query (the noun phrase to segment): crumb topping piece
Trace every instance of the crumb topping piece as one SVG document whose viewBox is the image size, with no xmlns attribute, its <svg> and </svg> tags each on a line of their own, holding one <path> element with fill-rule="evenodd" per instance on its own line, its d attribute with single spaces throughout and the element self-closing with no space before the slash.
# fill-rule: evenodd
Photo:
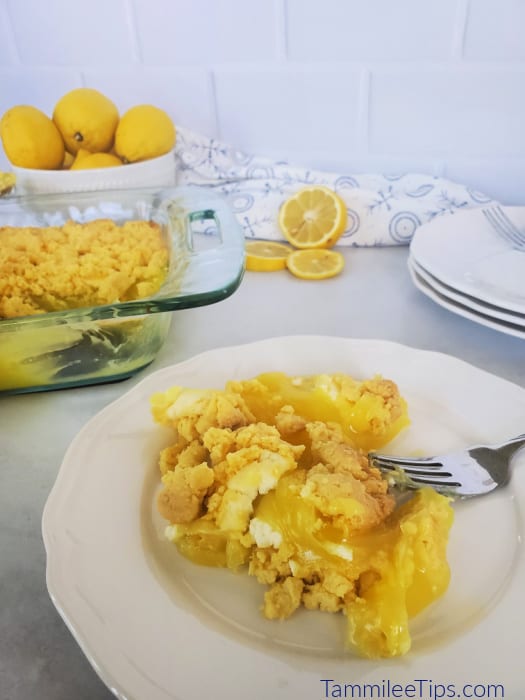
<svg viewBox="0 0 525 700">
<path fill-rule="evenodd" d="M 367 451 L 385 444 L 408 423 L 406 404 L 394 382 L 378 376 L 361 382 L 342 374 L 288 377 L 276 372 L 244 381 L 230 381 L 223 390 L 174 387 L 151 397 L 154 420 L 173 429 L 174 442 L 160 454 L 161 489 L 158 498 L 158 511 L 169 523 L 166 533 L 183 555 L 198 563 L 237 569 L 245 565 L 248 574 L 267 587 L 261 611 L 269 619 L 287 619 L 300 607 L 347 615 L 348 641 L 366 656 L 394 656 L 406 653 L 411 646 L 407 619 L 442 594 L 450 580 L 445 548 L 453 514 L 447 499 L 429 489 L 420 491 L 402 507 L 396 507 L 395 499 L 380 471 L 368 463 Z"/>
</svg>

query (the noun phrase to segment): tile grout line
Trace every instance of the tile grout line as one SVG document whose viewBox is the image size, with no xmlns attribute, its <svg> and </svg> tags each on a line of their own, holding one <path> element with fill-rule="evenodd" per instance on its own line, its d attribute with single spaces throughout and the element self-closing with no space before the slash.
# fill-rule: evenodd
<svg viewBox="0 0 525 700">
<path fill-rule="evenodd" d="M 466 34 L 470 12 L 470 0 L 458 0 L 458 4 L 456 12 L 456 20 L 452 40 L 452 58 L 457 61 L 460 62 L 464 60 L 464 54 Z"/>
<path fill-rule="evenodd" d="M 215 131 L 218 139 L 220 140 L 222 136 L 221 124 L 220 123 L 217 96 L 217 89 L 214 70 L 210 67 L 208 71 L 208 84 L 209 88 L 211 105 L 212 117 L 215 127 Z"/>
<path fill-rule="evenodd" d="M 370 95 L 371 73 L 369 68 L 362 68 L 360 78 L 358 94 L 356 133 L 357 145 L 357 154 L 369 155 L 369 131 L 370 127 L 369 123 L 370 115 Z"/>
<path fill-rule="evenodd" d="M 136 6 L 134 0 L 126 0 L 126 17 L 134 54 L 135 63 L 142 65 L 143 63 L 143 55 L 138 28 L 137 15 Z"/>
<path fill-rule="evenodd" d="M 288 59 L 288 23 L 287 0 L 274 0 L 276 32 L 275 40 L 276 58 L 279 63 L 286 63 Z"/>
</svg>

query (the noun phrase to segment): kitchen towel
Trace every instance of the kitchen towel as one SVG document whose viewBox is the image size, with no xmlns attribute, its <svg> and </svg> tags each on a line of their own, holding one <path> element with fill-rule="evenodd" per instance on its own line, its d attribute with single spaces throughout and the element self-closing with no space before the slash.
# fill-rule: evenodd
<svg viewBox="0 0 525 700">
<path fill-rule="evenodd" d="M 283 240 L 277 221 L 278 210 L 283 201 L 302 187 L 316 184 L 328 186 L 338 193 L 347 205 L 348 217 L 347 227 L 338 244 L 359 247 L 408 245 L 419 226 L 439 216 L 453 215 L 456 211 L 493 203 L 491 198 L 468 187 L 443 178 L 411 173 L 395 175 L 333 173 L 294 166 L 285 162 L 249 154 L 219 140 L 201 135 L 178 126 L 175 153 L 177 172 L 177 184 L 207 185 L 221 192 L 230 203 L 247 238 Z"/>
</svg>

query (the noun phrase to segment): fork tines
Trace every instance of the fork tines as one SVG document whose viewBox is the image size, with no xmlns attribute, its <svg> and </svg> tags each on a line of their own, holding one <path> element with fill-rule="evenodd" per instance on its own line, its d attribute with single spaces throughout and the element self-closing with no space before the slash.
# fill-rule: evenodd
<svg viewBox="0 0 525 700">
<path fill-rule="evenodd" d="M 392 468 L 397 466 L 406 467 L 415 466 L 420 469 L 431 469 L 444 467 L 443 466 L 442 462 L 433 457 L 412 458 L 398 457 L 391 455 L 381 455 L 373 453 L 370 453 L 370 458 L 379 465 L 387 467 L 392 464 Z"/>
<path fill-rule="evenodd" d="M 408 458 L 399 458 L 392 456 L 376 455 L 372 453 L 369 457 L 371 463 L 382 471 L 394 473 L 404 481 L 406 480 L 406 485 L 409 486 L 411 481 L 418 485 L 425 484 L 432 486 L 443 486 L 448 488 L 459 487 L 462 485 L 455 480 L 449 481 L 454 476 L 451 472 L 444 470 L 444 465 L 433 457 L 412 459 Z"/>
<path fill-rule="evenodd" d="M 509 242 L 517 250 L 525 251 L 525 232 L 522 232 L 509 218 L 500 206 L 496 206 L 481 210 L 496 233 Z"/>
</svg>

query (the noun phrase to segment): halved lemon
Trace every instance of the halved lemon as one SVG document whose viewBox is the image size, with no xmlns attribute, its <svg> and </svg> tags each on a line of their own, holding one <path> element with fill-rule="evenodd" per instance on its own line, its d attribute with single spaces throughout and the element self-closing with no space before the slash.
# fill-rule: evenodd
<svg viewBox="0 0 525 700">
<path fill-rule="evenodd" d="M 291 247 L 285 244 L 270 241 L 258 240 L 254 240 L 245 242 L 245 255 L 246 269 L 253 271 L 273 271 L 285 269 L 287 257 L 292 251 Z"/>
<path fill-rule="evenodd" d="M 287 241 L 297 248 L 301 249 L 312 248 L 330 248 L 335 244 L 345 230 L 347 221 L 347 211 L 345 203 L 334 191 L 327 187 L 318 185 L 304 187 L 283 203 L 279 211 L 278 223 Z"/>
<path fill-rule="evenodd" d="M 343 270 L 345 264 L 345 260 L 342 254 L 336 251 L 323 249 L 306 249 L 304 250 L 297 250 L 290 254 L 286 261 L 286 265 L 289 271 L 297 277 L 302 279 L 313 280 L 324 279 L 336 276 Z"/>
</svg>

